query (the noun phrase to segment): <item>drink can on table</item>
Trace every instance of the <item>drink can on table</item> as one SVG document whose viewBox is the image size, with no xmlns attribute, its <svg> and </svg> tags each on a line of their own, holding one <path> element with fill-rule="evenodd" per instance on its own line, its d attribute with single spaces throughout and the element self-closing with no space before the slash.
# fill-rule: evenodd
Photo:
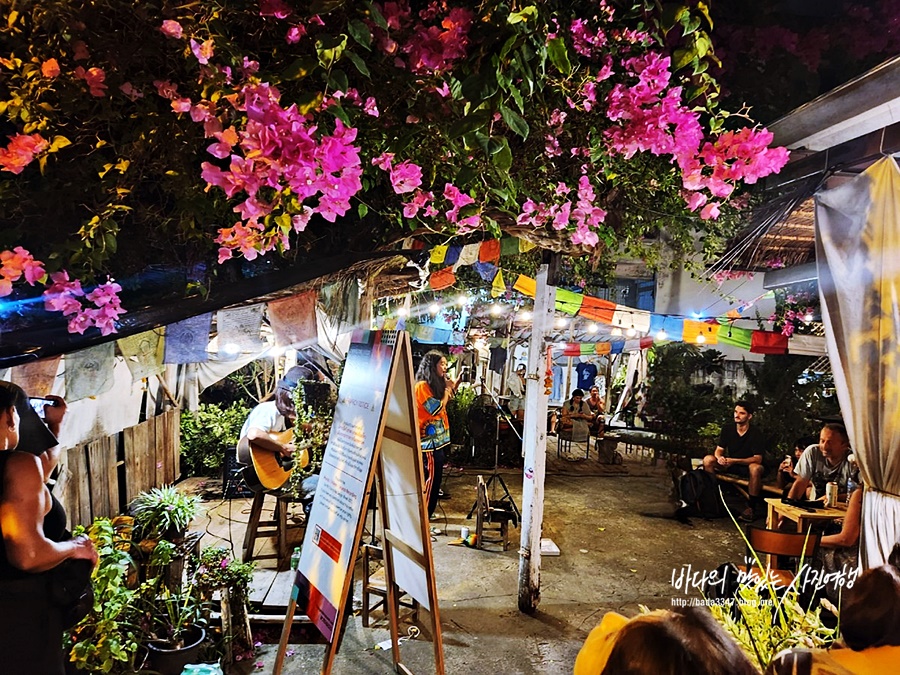
<svg viewBox="0 0 900 675">
<path fill-rule="evenodd" d="M 825 499 L 825 507 L 832 507 L 836 506 L 838 499 L 838 486 L 836 482 L 829 482 L 826 484 Z"/>
</svg>

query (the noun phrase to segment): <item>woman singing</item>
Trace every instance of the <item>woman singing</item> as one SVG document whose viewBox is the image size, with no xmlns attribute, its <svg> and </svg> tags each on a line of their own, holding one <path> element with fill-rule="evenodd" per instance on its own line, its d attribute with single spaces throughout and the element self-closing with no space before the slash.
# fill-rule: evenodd
<svg viewBox="0 0 900 675">
<path fill-rule="evenodd" d="M 449 423 L 446 408 L 449 401 L 455 392 L 459 381 L 451 379 L 447 373 L 448 363 L 447 358 L 439 351 L 433 350 L 426 353 L 419 365 L 416 375 L 415 394 L 422 449 L 425 454 L 425 465 L 426 475 L 425 493 L 428 497 L 427 505 L 429 518 L 432 516 L 437 505 L 445 458 L 445 449 L 450 443 Z"/>
</svg>

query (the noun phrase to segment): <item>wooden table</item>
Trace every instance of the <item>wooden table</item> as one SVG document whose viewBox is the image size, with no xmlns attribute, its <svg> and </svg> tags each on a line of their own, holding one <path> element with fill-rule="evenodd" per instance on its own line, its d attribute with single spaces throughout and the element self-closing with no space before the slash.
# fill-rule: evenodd
<svg viewBox="0 0 900 675">
<path fill-rule="evenodd" d="M 796 523 L 798 532 L 805 532 L 811 524 L 823 524 L 835 520 L 842 519 L 846 516 L 847 508 L 847 503 L 840 503 L 834 507 L 822 508 L 811 510 L 807 510 L 791 505 L 783 503 L 781 498 L 765 498 L 768 507 L 767 524 L 768 529 L 776 529 L 777 523 L 777 516 L 782 516 Z"/>
</svg>

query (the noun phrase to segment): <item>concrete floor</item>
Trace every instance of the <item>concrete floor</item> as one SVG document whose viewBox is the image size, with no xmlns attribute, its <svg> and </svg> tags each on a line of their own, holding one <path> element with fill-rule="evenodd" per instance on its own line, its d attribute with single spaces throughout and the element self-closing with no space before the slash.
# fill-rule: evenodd
<svg viewBox="0 0 900 675">
<path fill-rule="evenodd" d="M 671 607 L 674 598 L 699 597 L 698 589 L 676 589 L 671 581 L 689 564 L 693 571 L 713 570 L 724 561 L 740 559 L 744 546 L 731 520 L 695 521 L 692 526 L 649 515 L 668 515 L 674 510 L 669 499 L 671 481 L 664 467 L 652 467 L 644 457 L 626 456 L 625 473 L 612 475 L 593 458 L 576 463 L 559 460 L 551 448 L 546 485 L 544 536 L 552 539 L 562 551 L 559 557 L 543 557 L 541 577 L 541 602 L 534 616 L 517 611 L 518 545 L 520 530 L 512 530 L 510 551 L 484 551 L 448 545 L 463 524 L 474 528 L 474 521 L 464 520 L 475 498 L 475 473 L 471 469 L 454 475 L 444 483 L 452 498 L 441 502 L 444 511 L 433 524 L 444 531 L 433 543 L 447 673 L 553 674 L 570 672 L 576 655 L 588 632 L 609 609 L 633 616 L 642 604 L 652 609 Z M 386 620 L 375 621 L 374 627 L 363 628 L 360 616 L 352 616 L 332 672 L 339 674 L 393 673 L 390 651 L 374 650 L 374 645 L 390 637 Z M 291 644 L 282 673 L 292 675 L 320 672 L 325 647 L 321 644 Z M 401 661 L 414 673 L 434 673 L 433 644 L 419 638 L 401 644 Z M 272 672 L 277 645 L 262 645 L 254 662 L 234 667 L 234 673 Z M 521 505 L 521 471 L 510 470 L 502 473 L 517 504 Z"/>
</svg>

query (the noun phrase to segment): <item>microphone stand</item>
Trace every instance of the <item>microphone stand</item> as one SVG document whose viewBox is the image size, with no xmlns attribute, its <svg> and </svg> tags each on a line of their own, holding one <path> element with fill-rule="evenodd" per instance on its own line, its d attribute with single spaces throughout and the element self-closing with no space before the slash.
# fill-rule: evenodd
<svg viewBox="0 0 900 675">
<path fill-rule="evenodd" d="M 491 500 L 495 502 L 495 497 L 497 490 L 496 485 L 493 485 L 495 480 L 500 484 L 503 494 L 499 501 L 508 501 L 518 520 L 521 520 L 521 514 L 503 478 L 499 472 L 499 432 L 500 416 L 498 416 L 496 424 L 495 445 L 495 461 L 493 470 L 486 484 L 486 488 L 492 489 L 491 496 Z M 490 388 L 485 386 L 484 388 L 490 395 L 497 409 L 504 419 L 507 422 L 521 442 L 522 438 L 515 426 L 512 420 L 503 409 L 501 403 Z M 477 497 L 466 519 L 471 519 L 478 506 Z"/>
</svg>

